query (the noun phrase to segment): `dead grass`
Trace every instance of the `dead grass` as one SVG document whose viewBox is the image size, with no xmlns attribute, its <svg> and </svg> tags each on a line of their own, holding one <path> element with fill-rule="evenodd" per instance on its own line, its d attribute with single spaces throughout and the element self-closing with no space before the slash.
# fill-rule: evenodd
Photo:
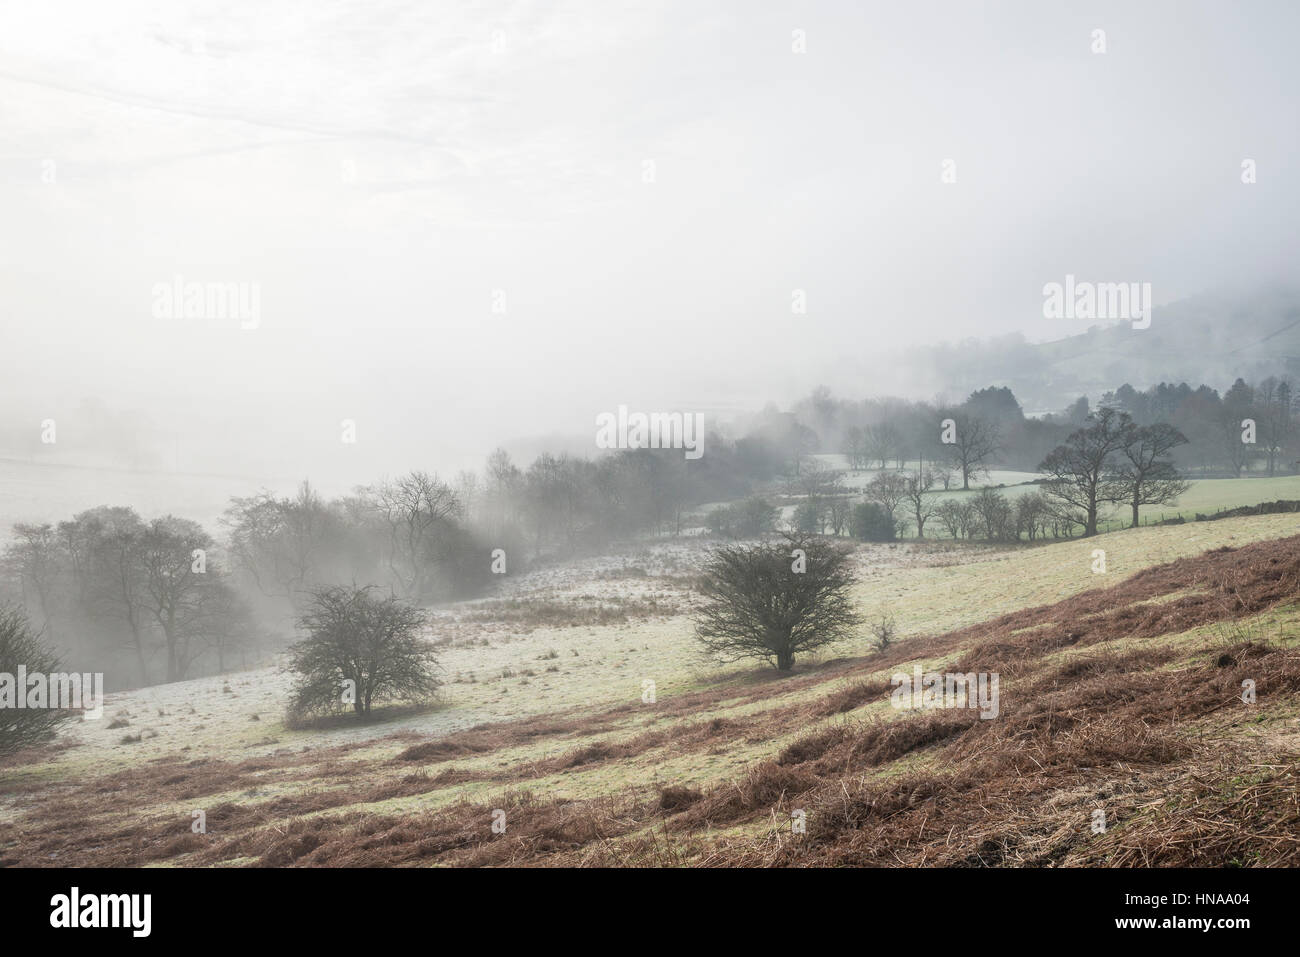
<svg viewBox="0 0 1300 957">
<path fill-rule="evenodd" d="M 285 751 L 243 762 L 168 758 L 76 783 L 14 789 L 15 834 L 0 844 L 0 865 L 258 864 L 265 866 L 525 865 L 949 865 L 1300 865 L 1295 758 L 1300 691 L 1300 654 L 1291 635 L 1265 640 L 1253 621 L 1300 596 L 1300 537 L 1214 551 L 1148 569 L 1113 585 L 946 633 L 903 641 L 865 657 L 825 662 L 793 677 L 748 676 L 669 698 L 650 712 L 633 704 L 544 715 L 475 727 L 426 741 L 411 733 L 305 753 Z M 897 711 L 872 707 L 889 698 L 891 669 L 943 661 L 942 670 L 998 673 L 1003 680 L 999 717 L 983 721 L 974 710 Z M 641 782 L 578 798 L 535 789 L 538 781 L 618 780 L 625 775 Z M 730 780 L 709 775 L 710 756 L 745 747 L 761 755 Z M 208 834 L 191 835 L 188 807 L 208 799 Z M 658 778 L 658 768 L 696 769 L 696 780 Z M 1098 807 L 1107 814 L 1108 831 L 1093 835 L 1089 823 Z M 794 810 L 804 811 L 807 834 L 790 828 Z M 1258 704 L 1242 702 L 1245 681 L 1253 682 Z"/>
</svg>

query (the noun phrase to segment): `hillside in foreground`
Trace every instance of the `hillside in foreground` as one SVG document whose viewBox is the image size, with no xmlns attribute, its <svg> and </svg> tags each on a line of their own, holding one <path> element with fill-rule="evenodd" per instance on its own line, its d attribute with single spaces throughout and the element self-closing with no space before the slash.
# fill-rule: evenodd
<svg viewBox="0 0 1300 957">
<path fill-rule="evenodd" d="M 1033 548 L 864 547 L 858 552 L 860 607 L 870 617 L 886 606 L 899 618 L 903 639 L 881 652 L 866 637 L 784 679 L 754 667 L 710 665 L 693 656 L 688 620 L 693 553 L 689 547 L 538 577 L 522 600 L 464 605 L 436 625 L 449 684 L 442 709 L 365 726 L 292 731 L 281 724 L 284 678 L 271 670 L 110 696 L 104 721 L 84 724 L 53 750 L 0 766 L 0 863 L 36 865 L 752 865 L 1259 865 L 1300 863 L 1296 757 L 1300 749 L 1300 542 L 1293 515 L 1276 515 L 1129 531 Z M 925 669 L 1000 674 L 1000 710 L 990 721 L 966 709 L 906 710 L 890 706 L 890 675 Z M 610 615 L 601 588 L 639 601 Z M 520 606 L 555 608 L 551 621 L 520 620 Z M 1109 573 L 1091 574 L 1091 550 L 1107 549 Z M 197 810 L 204 811 L 207 833 L 190 830 Z M 645 679 L 655 680 L 655 701 L 642 701 Z M 1246 681 L 1254 682 L 1255 703 L 1241 700 Z"/>
</svg>

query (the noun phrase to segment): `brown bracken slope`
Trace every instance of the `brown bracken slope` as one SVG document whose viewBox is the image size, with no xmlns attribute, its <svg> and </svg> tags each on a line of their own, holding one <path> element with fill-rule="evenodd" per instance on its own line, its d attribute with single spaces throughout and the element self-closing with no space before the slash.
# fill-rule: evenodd
<svg viewBox="0 0 1300 957">
<path fill-rule="evenodd" d="M 781 682 L 723 686 L 664 702 L 654 725 L 622 737 L 610 736 L 628 709 L 553 716 L 482 727 L 430 741 L 407 735 L 405 750 L 379 764 L 348 759 L 351 746 L 240 763 L 176 759 L 35 794 L 0 861 L 5 864 L 455 865 L 966 866 L 1300 865 L 1300 830 L 1296 762 L 1300 738 L 1300 652 L 1286 612 L 1300 594 L 1299 537 L 1210 552 L 1145 570 L 1117 584 L 950 633 L 902 642 L 869 657 L 832 663 Z M 701 789 L 675 784 L 623 789 L 592 799 L 566 801 L 529 788 L 532 780 L 666 753 L 713 752 L 739 742 L 772 744 L 742 775 Z M 969 709 L 896 710 L 888 706 L 890 672 L 918 660 L 950 662 L 943 670 L 998 673 L 1001 684 L 1000 714 L 988 721 Z M 139 810 L 246 787 L 254 794 L 273 785 L 279 797 L 220 803 L 207 812 L 208 834 L 178 833 L 175 815 Z M 433 809 L 396 812 L 375 803 L 427 794 L 468 781 L 499 783 L 499 796 L 488 802 L 454 801 Z M 456 762 L 536 741 L 554 743 L 545 760 L 458 767 Z M 708 717 L 720 704 L 765 703 L 726 718 Z M 489 824 L 497 807 L 507 814 L 507 832 L 495 835 Z M 1254 682 L 1255 703 L 1242 701 L 1245 681 Z"/>
</svg>

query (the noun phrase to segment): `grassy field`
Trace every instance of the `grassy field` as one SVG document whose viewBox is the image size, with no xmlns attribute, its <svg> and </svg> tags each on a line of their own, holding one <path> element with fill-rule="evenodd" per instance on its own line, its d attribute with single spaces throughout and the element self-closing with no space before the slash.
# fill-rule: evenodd
<svg viewBox="0 0 1300 957">
<path fill-rule="evenodd" d="M 1140 509 L 1140 521 L 1152 523 L 1177 517 L 1194 520 L 1197 514 L 1211 515 L 1219 511 L 1285 499 L 1292 500 L 1300 499 L 1300 475 L 1274 477 L 1258 476 L 1218 479 L 1192 479 L 1190 488 L 1175 504 L 1144 506 Z M 1032 481 L 1040 476 L 1036 473 L 994 469 L 975 478 L 970 491 L 960 489 L 960 478 L 956 482 L 957 487 L 949 490 L 937 489 L 931 493 L 936 500 L 968 498 L 985 486 L 996 487 L 1011 499 L 1041 489 Z M 1131 518 L 1127 507 L 1110 506 L 1105 509 L 1101 530 L 1109 531 L 1127 527 Z M 849 489 L 860 492 L 879 470 L 863 470 L 846 473 L 843 483 Z M 817 459 L 829 468 L 848 469 L 847 458 L 841 455 L 818 455 Z M 931 537 L 946 535 L 940 523 L 932 519 L 927 528 Z M 793 515 L 794 505 L 787 505 L 782 511 L 782 517 L 787 520 Z M 906 468 L 915 469 L 918 463 L 908 462 Z"/>
<path fill-rule="evenodd" d="M 903 638 L 883 654 L 865 633 L 784 678 L 758 666 L 719 665 L 699 657 L 689 632 L 690 579 L 705 546 L 698 542 L 641 548 L 520 578 L 508 599 L 462 605 L 439 614 L 434 630 L 448 682 L 441 708 L 365 725 L 290 731 L 281 721 L 287 678 L 273 669 L 111 695 L 102 722 L 84 722 L 54 748 L 0 765 L 0 862 L 82 864 L 791 863 L 804 853 L 810 862 L 877 861 L 882 848 L 912 847 L 927 863 L 979 852 L 983 832 L 1005 825 L 1007 808 L 970 820 L 970 798 L 944 788 L 985 787 L 990 805 L 1016 800 L 1025 844 L 993 861 L 1011 863 L 1060 829 L 1067 810 L 1086 833 L 1086 799 L 1108 781 L 1127 781 L 1113 801 L 1116 814 L 1214 771 L 1214 755 L 1240 758 L 1222 773 L 1263 775 L 1294 751 L 1300 726 L 1290 682 L 1300 544 L 1257 546 L 1300 532 L 1295 515 L 1278 515 L 1117 532 L 1091 540 L 1006 548 L 906 544 L 858 547 L 856 603 L 868 618 L 886 608 L 898 618 Z M 963 670 L 1000 670 L 1009 720 L 971 724 L 950 714 L 899 712 L 890 707 L 885 683 L 892 671 L 960 662 Z M 837 818 L 835 792 L 897 800 L 890 788 L 925 780 L 936 816 L 952 815 L 957 840 L 946 849 L 926 843 L 931 824 L 875 844 Z M 1243 644 L 1230 658 L 1258 675 L 1264 707 L 1227 721 L 1223 710 L 1239 668 L 1214 667 L 1216 649 Z M 1039 706 L 1059 693 L 1071 720 L 1043 736 Z M 788 822 L 792 808 L 808 808 L 808 842 L 792 846 Z M 1110 676 L 1094 698 L 1074 699 L 1074 681 L 1098 681 L 1097 669 Z M 1160 677 L 1193 684 L 1172 706 Z M 973 754 L 1015 765 L 1015 786 L 1003 766 L 973 768 Z M 1092 549 L 1106 549 L 1108 573 L 1092 574 Z M 207 834 L 191 833 L 193 811 L 206 814 Z M 510 821 L 505 835 L 490 830 L 497 809 Z M 1065 853 L 1100 853 L 1104 843 L 1084 849 L 1074 837 Z M 507 611 L 548 608 L 535 622 Z M 592 625 L 595 608 L 614 609 Z"/>
<path fill-rule="evenodd" d="M 1181 516 L 1190 522 L 1199 514 L 1211 515 L 1216 512 L 1273 501 L 1300 499 L 1300 476 L 1262 477 L 1227 479 L 1197 479 L 1191 481 L 1191 487 L 1174 504 L 1142 506 L 1140 510 L 1141 521 L 1152 523 Z M 955 490 L 947 491 L 939 490 L 933 493 L 937 499 L 956 498 L 974 495 L 977 489 L 986 485 L 1000 486 L 1000 491 L 1010 498 L 1040 490 L 1041 486 L 1027 482 L 1026 473 L 1000 473 L 996 472 L 982 478 L 970 491 Z M 1109 506 L 1103 512 L 1102 530 L 1112 530 L 1127 527 L 1131 521 L 1127 506 Z M 932 534 L 943 534 L 941 527 L 935 522 Z"/>
</svg>

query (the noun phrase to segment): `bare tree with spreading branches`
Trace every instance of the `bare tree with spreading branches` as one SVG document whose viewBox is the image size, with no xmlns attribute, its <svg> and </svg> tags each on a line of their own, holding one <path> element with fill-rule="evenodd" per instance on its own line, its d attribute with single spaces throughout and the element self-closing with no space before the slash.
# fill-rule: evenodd
<svg viewBox="0 0 1300 957">
<path fill-rule="evenodd" d="M 422 471 L 414 471 L 395 480 L 382 482 L 369 491 L 373 507 L 388 532 L 387 564 L 406 597 L 417 600 L 428 596 L 434 566 L 446 558 L 441 549 L 443 533 L 463 512 L 453 489 L 436 476 Z"/>
<path fill-rule="evenodd" d="M 1190 487 L 1190 483 L 1182 478 L 1168 453 L 1189 441 L 1178 429 L 1166 423 L 1157 423 L 1146 427 L 1130 426 L 1127 431 L 1128 441 L 1120 451 L 1113 478 L 1131 508 L 1132 527 L 1138 527 L 1140 507 L 1145 504 L 1171 504 Z"/>
<path fill-rule="evenodd" d="M 1104 406 L 1088 418 L 1089 425 L 1074 432 L 1044 459 L 1038 468 L 1050 477 L 1044 488 L 1045 493 L 1062 505 L 1080 514 L 1086 537 L 1097 533 L 1100 508 L 1106 503 L 1115 501 L 1123 496 L 1123 489 L 1114 481 L 1112 469 L 1114 458 L 1128 443 L 1132 433 L 1130 416 Z"/>
<path fill-rule="evenodd" d="M 963 490 L 969 490 L 971 478 L 988 469 L 988 462 L 1000 448 L 1000 436 L 997 424 L 982 417 L 964 412 L 951 412 L 944 415 L 953 420 L 953 441 L 941 446 L 952 465 L 961 474 Z"/>
<path fill-rule="evenodd" d="M 438 688 L 434 648 L 420 636 L 427 619 L 422 611 L 396 598 L 378 599 L 369 590 L 336 586 L 317 590 L 298 624 L 308 636 L 290 648 L 290 669 L 300 675 L 289 710 L 292 716 L 334 712 L 347 703 L 359 715 L 369 715 L 374 704 L 383 701 L 428 701 Z"/>
</svg>

